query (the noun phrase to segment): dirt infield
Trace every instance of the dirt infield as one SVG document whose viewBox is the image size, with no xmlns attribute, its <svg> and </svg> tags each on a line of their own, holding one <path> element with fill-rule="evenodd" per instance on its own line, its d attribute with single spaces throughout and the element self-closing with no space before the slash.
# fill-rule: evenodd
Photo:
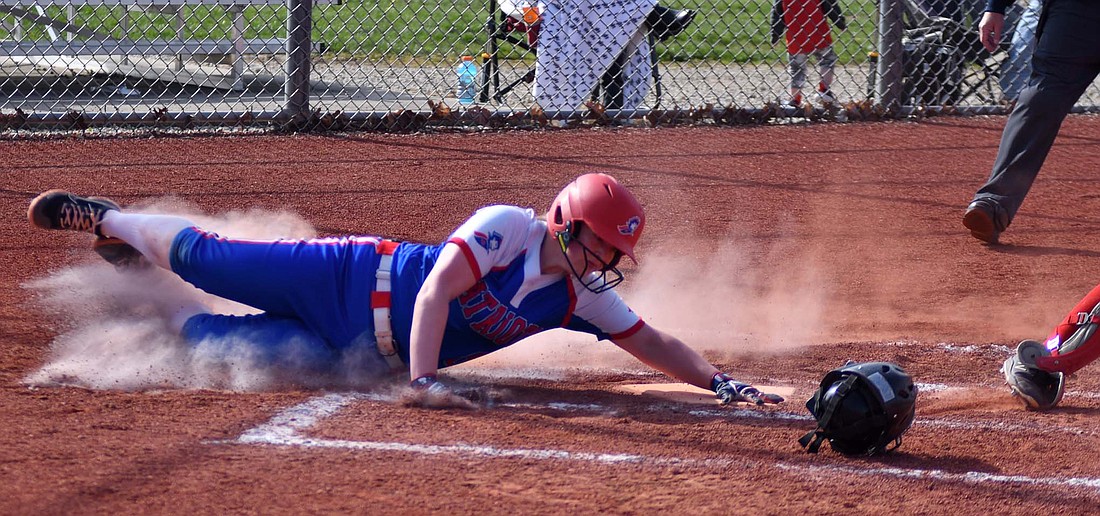
<svg viewBox="0 0 1100 516">
<path fill-rule="evenodd" d="M 961 228 L 961 210 L 989 171 L 1004 118 L 934 119 L 911 123 L 411 136 L 375 135 L 0 142 L 0 271 L 0 415 L 0 514 L 123 513 L 676 513 L 680 514 L 899 513 L 1093 514 L 1100 503 L 1100 375 L 1093 365 L 1069 380 L 1065 401 L 1052 413 L 1026 413 L 1003 386 L 997 368 L 1020 338 L 1042 338 L 1100 278 L 1095 265 L 1100 257 L 1100 117 L 1071 117 L 1003 246 L 982 246 Z M 85 235 L 31 231 L 24 216 L 28 201 L 49 187 L 108 196 L 122 203 L 180 207 L 216 218 L 237 209 L 246 220 L 320 234 L 366 233 L 437 242 L 478 206 L 503 202 L 543 208 L 562 185 L 580 172 L 606 170 L 633 189 L 646 207 L 649 221 L 639 252 L 642 263 L 628 270 L 622 294 L 647 321 L 682 337 L 734 376 L 758 383 L 793 387 L 797 394 L 780 406 L 723 408 L 632 395 L 617 386 L 670 381 L 604 345 L 557 333 L 450 372 L 454 382 L 494 386 L 497 400 L 478 411 L 411 409 L 396 402 L 395 381 L 369 389 L 266 389 L 158 376 L 157 343 L 95 334 L 94 307 L 118 301 L 89 295 L 88 285 L 111 286 L 133 280 L 98 262 Z M 897 361 L 920 382 L 917 421 L 899 451 L 880 458 L 845 458 L 830 450 L 807 456 L 795 441 L 813 426 L 803 405 L 823 373 L 849 359 Z M 105 358 L 92 341 L 146 357 L 138 369 L 120 355 Z M 68 299 L 65 310 L 45 308 L 50 294 Z"/>
</svg>

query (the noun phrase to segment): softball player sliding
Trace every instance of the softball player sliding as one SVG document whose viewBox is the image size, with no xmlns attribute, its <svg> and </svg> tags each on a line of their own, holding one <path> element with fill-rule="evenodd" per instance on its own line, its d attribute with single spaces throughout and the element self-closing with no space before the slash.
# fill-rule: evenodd
<svg viewBox="0 0 1100 516">
<path fill-rule="evenodd" d="M 580 176 L 561 191 L 543 219 L 530 210 L 509 205 L 481 208 L 439 246 L 358 236 L 304 240 L 244 240 L 224 237 L 198 228 L 190 221 L 176 216 L 124 213 L 110 200 L 50 190 L 33 200 L 27 213 L 32 224 L 40 228 L 85 231 L 97 235 L 95 250 L 116 264 L 150 263 L 169 270 L 204 291 L 257 308 L 263 314 L 242 316 L 213 314 L 200 307 L 183 308 L 177 319 L 180 332 L 189 342 L 245 343 L 270 361 L 321 372 L 354 355 L 374 372 L 409 370 L 411 385 L 420 392 L 444 395 L 450 390 L 437 379 L 437 370 L 493 352 L 546 329 L 564 327 L 610 340 L 648 365 L 689 384 L 712 389 L 723 403 L 746 401 L 758 404 L 782 402 L 782 398 L 729 378 L 678 339 L 644 323 L 611 288 L 624 279 L 616 266 L 623 254 L 634 260 L 634 248 L 645 228 L 645 216 L 637 199 L 611 176 L 593 173 Z"/>
</svg>

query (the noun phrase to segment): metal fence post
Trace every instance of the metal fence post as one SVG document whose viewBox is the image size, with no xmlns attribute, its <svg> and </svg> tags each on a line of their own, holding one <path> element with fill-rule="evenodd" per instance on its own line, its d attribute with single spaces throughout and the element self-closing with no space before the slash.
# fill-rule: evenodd
<svg viewBox="0 0 1100 516">
<path fill-rule="evenodd" d="M 879 7 L 879 40 L 878 51 L 879 55 L 877 71 L 876 94 L 879 105 L 888 110 L 893 110 L 901 106 L 903 63 L 902 36 L 903 32 L 902 8 L 902 0 L 880 0 Z"/>
<path fill-rule="evenodd" d="M 287 17 L 286 62 L 284 66 L 285 74 L 285 105 L 284 114 L 288 123 L 295 129 L 303 128 L 309 119 L 309 86 L 311 70 L 311 28 L 313 0 L 287 0 L 288 15 Z"/>
</svg>

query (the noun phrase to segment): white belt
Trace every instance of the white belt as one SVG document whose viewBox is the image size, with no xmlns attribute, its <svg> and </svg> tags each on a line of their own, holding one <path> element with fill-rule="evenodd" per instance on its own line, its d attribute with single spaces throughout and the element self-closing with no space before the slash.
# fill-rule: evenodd
<svg viewBox="0 0 1100 516">
<path fill-rule="evenodd" d="M 371 295 L 371 305 L 373 314 L 376 342 L 378 350 L 392 369 L 397 370 L 405 369 L 405 365 L 401 360 L 397 352 L 393 338 L 391 319 L 391 274 L 393 254 L 399 242 L 387 241 L 379 242 L 377 252 L 381 255 L 380 260 L 376 273 L 376 283 L 375 288 Z"/>
</svg>

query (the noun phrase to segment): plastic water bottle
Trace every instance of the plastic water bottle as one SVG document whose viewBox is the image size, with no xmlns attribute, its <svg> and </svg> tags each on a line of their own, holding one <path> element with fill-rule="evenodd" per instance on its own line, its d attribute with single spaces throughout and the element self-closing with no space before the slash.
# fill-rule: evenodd
<svg viewBox="0 0 1100 516">
<path fill-rule="evenodd" d="M 467 105 L 474 103 L 477 93 L 477 81 L 478 69 L 472 56 L 462 56 L 462 61 L 456 69 L 457 77 L 457 89 L 456 94 L 460 104 Z"/>
</svg>

